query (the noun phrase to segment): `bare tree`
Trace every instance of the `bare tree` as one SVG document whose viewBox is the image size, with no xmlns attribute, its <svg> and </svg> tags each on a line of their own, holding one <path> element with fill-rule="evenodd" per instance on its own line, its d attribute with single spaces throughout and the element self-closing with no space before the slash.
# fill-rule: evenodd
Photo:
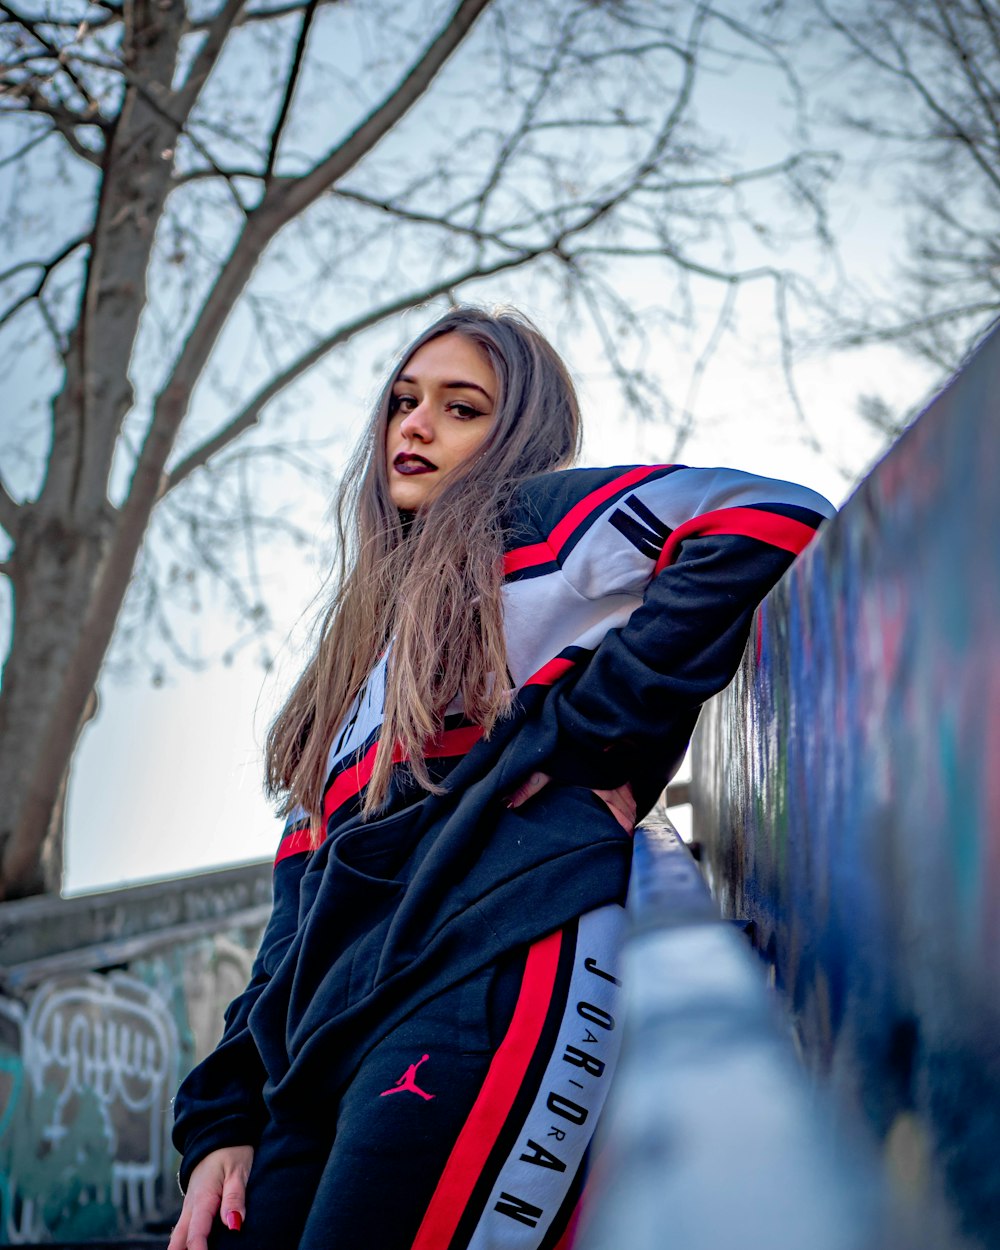
<svg viewBox="0 0 1000 1250">
<path fill-rule="evenodd" d="M 252 539 L 288 522 L 260 506 L 262 474 L 316 465 L 291 437 L 260 438 L 300 379 L 331 362 L 360 335 L 431 302 L 493 295 L 510 272 L 565 295 L 567 316 L 590 320 L 602 337 L 609 362 L 635 403 L 663 404 L 652 374 L 641 367 L 644 338 L 682 310 L 686 281 L 696 275 L 732 289 L 753 278 L 785 279 L 768 263 L 743 270 L 726 261 L 735 233 L 756 223 L 755 187 L 767 186 L 771 213 L 781 187 L 792 221 L 815 209 L 825 163 L 799 151 L 763 169 L 729 168 L 700 139 L 691 113 L 701 69 L 723 70 L 741 51 L 771 55 L 750 29 L 697 0 L 651 4 L 642 0 L 367 0 L 363 7 L 315 0 L 50 0 L 0 0 L 0 101 L 6 128 L 0 227 L 10 261 L 0 278 L 0 363 L 12 367 L 45 336 L 52 380 L 44 405 L 10 414 L 1 447 L 0 522 L 9 539 L 3 565 L 14 603 L 0 702 L 0 898 L 32 893 L 58 884 L 63 794 L 76 741 L 94 706 L 96 683 L 126 601 L 125 629 L 156 626 L 170 642 L 169 603 L 197 579 L 215 579 L 255 628 L 266 626 L 267 609 L 252 585 Z M 658 310 L 634 308 L 608 277 L 610 264 L 656 265 L 664 287 Z"/>
<path fill-rule="evenodd" d="M 840 309 L 834 334 L 839 343 L 893 342 L 928 361 L 943 374 L 952 371 L 1000 312 L 1000 30 L 1000 7 L 992 0 L 879 0 L 878 5 L 856 0 L 795 0 L 778 6 L 797 25 L 796 56 L 821 54 L 826 85 L 818 89 L 849 136 L 871 138 L 882 169 L 892 180 L 906 226 L 905 251 L 899 281 L 889 297 L 875 298 L 867 291 L 846 317 Z M 883 401 L 869 395 L 861 410 L 873 424 L 892 432 L 898 426 Z"/>
</svg>

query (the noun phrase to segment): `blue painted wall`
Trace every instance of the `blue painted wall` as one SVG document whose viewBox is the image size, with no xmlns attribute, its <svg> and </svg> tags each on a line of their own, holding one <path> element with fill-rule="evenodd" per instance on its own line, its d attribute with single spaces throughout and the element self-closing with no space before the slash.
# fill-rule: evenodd
<svg viewBox="0 0 1000 1250">
<path fill-rule="evenodd" d="M 1000 890 L 1000 335 L 992 335 L 961 374 L 901 439 L 763 605 L 737 681 L 707 708 L 695 739 L 694 763 L 695 836 L 705 844 L 705 860 L 726 914 L 752 919 L 755 942 L 772 962 L 808 1059 L 877 1131 L 901 1192 L 928 1204 L 945 1244 L 1000 1245 Z"/>
</svg>

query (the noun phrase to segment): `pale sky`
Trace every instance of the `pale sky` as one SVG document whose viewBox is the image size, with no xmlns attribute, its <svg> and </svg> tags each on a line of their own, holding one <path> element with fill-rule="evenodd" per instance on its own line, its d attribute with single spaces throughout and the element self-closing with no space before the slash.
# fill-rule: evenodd
<svg viewBox="0 0 1000 1250">
<path fill-rule="evenodd" d="M 262 566 L 277 624 L 278 661 L 266 682 L 253 646 L 238 652 L 232 665 L 195 673 L 174 665 L 158 690 L 140 666 L 128 684 L 106 675 L 100 683 L 100 712 L 85 730 L 73 767 L 69 795 L 65 890 L 73 893 L 273 855 L 280 828 L 261 795 L 261 746 L 266 727 L 304 658 L 280 638 L 300 627 L 318 590 L 319 575 L 310 560 L 263 553 Z M 928 396 L 929 372 L 890 348 L 872 348 L 832 357 L 816 354 L 797 363 L 795 378 L 812 433 L 822 442 L 822 453 L 809 448 L 793 410 L 775 352 L 772 293 L 764 283 L 741 291 L 738 306 L 740 336 L 725 339 L 693 396 L 694 429 L 679 458 L 687 464 L 730 466 L 803 483 L 839 503 L 880 450 L 879 442 L 857 415 L 858 395 L 876 392 L 902 409 Z M 597 374 L 597 344 L 579 335 L 564 337 L 560 308 L 532 306 L 533 283 L 515 274 L 503 285 L 467 297 L 514 304 L 529 314 L 565 354 L 580 387 L 586 430 L 583 465 L 646 463 L 672 459 L 673 433 L 628 411 L 615 387 Z M 846 268 L 887 289 L 903 231 L 887 185 L 859 172 L 871 153 L 858 151 L 832 194 L 831 212 Z M 698 112 L 705 128 L 726 135 L 735 168 L 766 163 L 783 149 L 781 89 L 761 66 L 747 66 L 739 75 L 710 84 Z M 340 436 L 344 448 L 366 411 L 390 345 L 384 334 L 360 344 L 350 376 L 338 385 L 311 380 L 302 421 Z M 695 326 L 665 339 L 655 365 L 675 405 L 686 402 L 695 361 L 710 335 L 721 290 L 697 286 Z M 207 650 L 221 652 L 236 632 L 232 618 L 209 607 L 198 624 Z M 637 310 L 658 301 L 647 272 L 621 269 L 615 284 Z M 27 352 L 5 385 L 15 396 L 37 364 Z M 777 260 L 787 266 L 797 257 L 791 241 Z"/>
</svg>

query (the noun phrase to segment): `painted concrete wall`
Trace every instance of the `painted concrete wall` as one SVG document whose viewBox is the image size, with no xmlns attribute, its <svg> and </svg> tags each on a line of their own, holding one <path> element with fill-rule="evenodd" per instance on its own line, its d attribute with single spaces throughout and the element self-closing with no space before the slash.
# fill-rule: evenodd
<svg viewBox="0 0 1000 1250">
<path fill-rule="evenodd" d="M 693 751 L 695 830 L 725 914 L 747 918 L 794 1013 L 797 1033 L 808 1060 L 876 1130 L 900 1190 L 928 1206 L 939 1246 L 1000 1246 L 1000 697 L 1000 338 L 995 334 L 881 463 L 760 609 L 757 629 L 734 685 L 705 710 Z"/>
<path fill-rule="evenodd" d="M 0 906 L 0 1244 L 71 1242 L 137 1230 L 170 1220 L 180 1207 L 175 1156 L 169 1141 L 172 1118 L 170 1102 L 181 1075 L 214 1046 L 221 1031 L 223 1008 L 244 985 L 270 906 L 270 864 L 252 865 L 72 900 L 31 899 Z"/>
</svg>

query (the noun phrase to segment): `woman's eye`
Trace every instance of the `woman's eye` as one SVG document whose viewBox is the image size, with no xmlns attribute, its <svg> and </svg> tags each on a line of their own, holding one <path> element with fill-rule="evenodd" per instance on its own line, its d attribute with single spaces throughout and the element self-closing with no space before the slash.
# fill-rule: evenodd
<svg viewBox="0 0 1000 1250">
<path fill-rule="evenodd" d="M 416 404 L 415 397 L 408 395 L 393 395 L 390 402 L 390 411 L 391 413 L 412 411 Z"/>
<path fill-rule="evenodd" d="M 482 411 L 470 405 L 462 403 L 455 403 L 450 406 L 450 411 L 455 415 L 462 419 L 469 419 L 483 415 Z"/>
</svg>

